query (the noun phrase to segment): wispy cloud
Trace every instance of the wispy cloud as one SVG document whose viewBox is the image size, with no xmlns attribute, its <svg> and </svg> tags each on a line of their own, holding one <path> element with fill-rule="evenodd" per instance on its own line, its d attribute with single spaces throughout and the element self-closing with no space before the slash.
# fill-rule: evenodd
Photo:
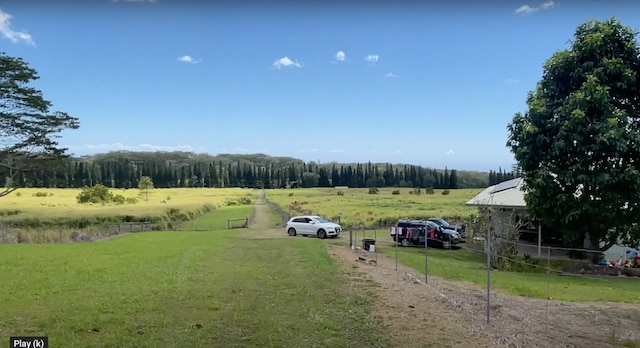
<svg viewBox="0 0 640 348">
<path fill-rule="evenodd" d="M 365 57 L 365 60 L 373 64 L 374 64 L 379 61 L 380 56 L 376 54 L 372 54 Z"/>
<path fill-rule="evenodd" d="M 185 63 L 195 64 L 200 62 L 203 60 L 194 58 L 189 55 L 185 55 L 180 57 L 179 58 L 178 56 L 177 61 Z"/>
<path fill-rule="evenodd" d="M 549 1 L 543 3 L 538 6 L 532 7 L 527 4 L 521 6 L 516 9 L 515 12 L 517 14 L 524 14 L 522 15 L 530 14 L 534 13 L 540 10 L 548 10 L 554 7 L 555 5 L 554 1 L 553 0 L 549 0 Z"/>
<path fill-rule="evenodd" d="M 445 154 L 449 156 L 453 155 L 455 154 L 454 150 L 450 149 L 445 153 Z"/>
<path fill-rule="evenodd" d="M 320 151 L 319 149 L 315 148 L 311 149 L 304 149 L 300 150 L 300 153 L 316 153 Z"/>
<path fill-rule="evenodd" d="M 88 144 L 77 146 L 68 145 L 69 151 L 73 151 L 85 153 L 105 152 L 112 151 L 177 151 L 194 152 L 205 152 L 207 149 L 203 147 L 195 148 L 190 145 L 157 145 L 144 143 L 136 145 L 129 145 L 121 143 L 113 143 L 109 144 Z"/>
<path fill-rule="evenodd" d="M 116 3 L 119 2 L 134 2 L 151 3 L 156 3 L 159 1 L 157 0 L 110 0 L 108 1 Z"/>
<path fill-rule="evenodd" d="M 295 61 L 286 56 L 283 57 L 278 59 L 272 64 L 273 68 L 277 69 L 281 69 L 283 67 L 294 67 L 301 68 L 303 64 L 300 64 L 296 59 Z"/>
<path fill-rule="evenodd" d="M 342 149 L 332 149 L 334 150 L 330 150 L 329 153 L 342 153 L 346 152 Z"/>
<path fill-rule="evenodd" d="M 390 72 L 386 74 L 385 73 L 385 78 L 396 78 L 397 76 L 397 75 L 391 72 Z"/>
<path fill-rule="evenodd" d="M 505 84 L 510 85 L 510 86 L 519 84 L 521 82 L 518 80 L 513 78 L 509 78 L 505 80 Z"/>
<path fill-rule="evenodd" d="M 13 29 L 11 23 L 11 19 L 14 17 L 0 8 L 0 34 L 5 38 L 13 42 L 14 43 L 23 42 L 33 46 L 35 46 L 35 43 L 31 35 L 24 31 L 17 31 Z"/>
</svg>

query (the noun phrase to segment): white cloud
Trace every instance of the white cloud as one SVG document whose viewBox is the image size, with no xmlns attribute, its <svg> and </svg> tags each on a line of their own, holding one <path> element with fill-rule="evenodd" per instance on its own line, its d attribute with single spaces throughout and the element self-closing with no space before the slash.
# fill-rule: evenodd
<svg viewBox="0 0 640 348">
<path fill-rule="evenodd" d="M 11 19 L 14 17 L 0 8 L 0 34 L 5 38 L 13 42 L 13 43 L 17 43 L 21 41 L 31 45 L 35 46 L 32 36 L 25 31 L 17 31 L 12 28 L 11 23 Z"/>
<path fill-rule="evenodd" d="M 379 55 L 375 54 L 371 54 L 373 55 L 369 55 L 364 59 L 367 61 L 375 64 L 379 59 Z"/>
<path fill-rule="evenodd" d="M 303 149 L 299 151 L 302 153 L 315 153 L 319 152 L 319 149 L 315 148 L 313 149 Z"/>
<path fill-rule="evenodd" d="M 550 9 L 554 7 L 555 5 L 554 1 L 552 0 L 549 1 L 544 3 L 540 5 L 540 8 L 544 10 Z"/>
<path fill-rule="evenodd" d="M 451 150 L 448 150 L 445 154 L 449 156 L 453 155 L 455 154 L 454 150 L 450 149 Z"/>
<path fill-rule="evenodd" d="M 121 143 L 113 143 L 111 144 L 90 144 L 78 146 L 68 146 L 69 150 L 73 151 L 92 152 L 124 151 L 176 151 L 195 152 L 195 149 L 190 145 L 177 145 L 171 146 L 147 144 L 146 143 L 135 145 L 128 145 Z M 203 152 L 207 149 L 203 147 L 199 147 L 198 150 Z"/>
<path fill-rule="evenodd" d="M 156 3 L 159 1 L 157 0 L 110 0 L 110 1 L 115 3 L 120 2 L 143 2 L 152 3 Z"/>
<path fill-rule="evenodd" d="M 328 152 L 333 153 L 344 153 L 344 150 L 342 149 L 333 149 L 335 150 L 331 150 Z"/>
<path fill-rule="evenodd" d="M 505 82 L 506 84 L 511 86 L 514 85 L 519 84 L 520 82 L 519 80 L 511 78 L 509 78 L 505 80 Z"/>
<path fill-rule="evenodd" d="M 344 51 L 338 51 L 335 55 L 335 60 L 338 61 L 345 61 L 346 59 L 346 55 Z"/>
<path fill-rule="evenodd" d="M 553 0 L 549 0 L 549 1 L 543 3 L 536 7 L 532 7 L 526 4 L 519 7 L 515 10 L 516 15 L 517 14 L 524 14 L 522 15 L 530 14 L 534 13 L 540 10 L 548 10 L 554 7 L 555 5 L 554 1 Z"/>
<path fill-rule="evenodd" d="M 386 74 L 385 73 L 385 78 L 393 78 L 397 77 L 397 75 L 391 72 L 390 72 Z"/>
<path fill-rule="evenodd" d="M 178 56 L 177 61 L 187 63 L 195 64 L 201 62 L 201 59 L 196 59 L 188 55 L 184 55 L 184 56 L 179 57 Z"/>
<path fill-rule="evenodd" d="M 302 66 L 298 61 L 294 61 L 288 57 L 286 56 L 279 59 L 278 59 L 272 64 L 274 68 L 279 69 L 283 67 L 288 67 L 292 66 L 294 67 L 301 68 Z"/>
</svg>

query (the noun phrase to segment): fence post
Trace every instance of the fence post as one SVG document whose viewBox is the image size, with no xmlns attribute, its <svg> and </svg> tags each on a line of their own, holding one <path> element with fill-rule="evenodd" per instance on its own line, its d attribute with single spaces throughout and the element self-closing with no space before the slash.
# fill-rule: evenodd
<svg viewBox="0 0 640 348">
<path fill-rule="evenodd" d="M 490 227 L 488 227 L 486 240 L 487 246 L 487 299 L 486 318 L 488 324 L 490 321 L 490 296 L 491 278 L 490 276 L 491 272 L 491 234 Z"/>
<path fill-rule="evenodd" d="M 428 239 L 428 233 L 427 229 L 424 230 L 424 234 L 425 244 L 424 242 L 425 253 L 424 258 L 425 256 L 425 283 L 428 283 Z"/>
<path fill-rule="evenodd" d="M 352 226 L 349 230 L 350 244 L 350 248 L 354 249 L 353 248 L 355 247 L 353 241 L 353 229 Z"/>
</svg>

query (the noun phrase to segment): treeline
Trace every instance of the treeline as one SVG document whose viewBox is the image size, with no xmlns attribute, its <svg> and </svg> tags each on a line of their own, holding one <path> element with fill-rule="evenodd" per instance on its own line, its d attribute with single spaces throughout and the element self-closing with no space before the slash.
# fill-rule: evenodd
<svg viewBox="0 0 640 348">
<path fill-rule="evenodd" d="M 514 170 L 510 172 L 506 172 L 501 168 L 497 171 L 490 171 L 489 174 L 489 181 L 488 186 L 490 186 L 498 184 L 505 181 L 513 179 L 519 176 L 520 172 L 518 168 L 514 168 Z"/>
<path fill-rule="evenodd" d="M 14 184 L 23 187 L 79 188 L 85 186 L 92 186 L 99 183 L 112 188 L 136 188 L 141 176 L 150 176 L 155 186 L 159 188 L 192 187 L 240 187 L 263 188 L 314 187 L 348 186 L 356 188 L 361 187 L 432 187 L 436 189 L 481 188 L 488 186 L 492 177 L 485 172 L 461 171 L 446 168 L 441 170 L 412 165 L 394 165 L 387 163 L 325 163 L 307 162 L 289 157 L 277 157 L 260 154 L 245 155 L 223 154 L 215 156 L 182 152 L 112 152 L 70 159 L 64 169 L 21 174 L 14 178 Z M 8 180 L 4 175 L 0 175 L 0 185 L 5 186 Z M 501 177 L 505 175 L 500 169 Z"/>
</svg>

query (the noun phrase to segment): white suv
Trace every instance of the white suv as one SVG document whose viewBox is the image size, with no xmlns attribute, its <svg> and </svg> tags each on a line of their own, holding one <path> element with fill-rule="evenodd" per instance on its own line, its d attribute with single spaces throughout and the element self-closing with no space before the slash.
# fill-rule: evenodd
<svg viewBox="0 0 640 348">
<path fill-rule="evenodd" d="M 286 230 L 289 236 L 303 235 L 304 236 L 314 235 L 321 239 L 328 237 L 338 237 L 342 231 L 341 225 L 324 220 L 321 216 L 309 215 L 307 216 L 296 216 L 289 219 L 286 225 Z"/>
</svg>

